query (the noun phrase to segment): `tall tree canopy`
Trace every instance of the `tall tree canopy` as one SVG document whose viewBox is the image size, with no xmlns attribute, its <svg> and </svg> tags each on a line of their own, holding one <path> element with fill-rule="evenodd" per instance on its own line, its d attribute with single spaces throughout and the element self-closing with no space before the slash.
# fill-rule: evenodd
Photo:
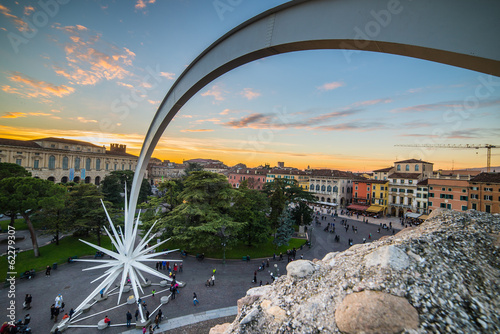
<svg viewBox="0 0 500 334">
<path fill-rule="evenodd" d="M 122 196 L 125 190 L 125 183 L 127 186 L 127 197 L 130 198 L 130 194 L 134 173 L 133 171 L 127 170 L 121 171 L 113 171 L 103 179 L 102 186 L 101 190 L 104 196 L 105 200 L 111 202 L 116 207 L 124 207 L 124 200 Z M 151 186 L 147 180 L 143 178 L 139 194 L 138 203 L 141 203 L 147 200 L 147 196 L 151 195 Z"/>
<path fill-rule="evenodd" d="M 11 177 L 31 177 L 31 173 L 29 172 L 23 167 L 17 164 L 9 163 L 0 163 L 0 180 Z M 13 227 L 15 222 L 16 217 L 18 212 L 4 212 L 5 215 L 10 217 L 10 221 L 9 225 Z"/>
<path fill-rule="evenodd" d="M 26 222 L 31 236 L 35 257 L 40 256 L 37 239 L 30 217 L 34 214 L 43 209 L 52 207 L 59 206 L 60 202 L 64 200 L 65 188 L 50 181 L 27 177 L 13 177 L 0 180 L 0 212 L 17 212 L 22 215 Z"/>
<path fill-rule="evenodd" d="M 230 246 L 234 243 L 244 223 L 234 221 L 230 215 L 230 208 L 236 192 L 229 184 L 224 176 L 214 173 L 202 171 L 193 171 L 185 181 L 185 187 L 179 196 L 182 201 L 166 218 L 161 221 L 160 227 L 164 228 L 167 235 L 188 248 L 198 248 L 219 247 L 223 244 Z"/>
<path fill-rule="evenodd" d="M 269 205 L 265 194 L 257 190 L 249 189 L 247 180 L 244 180 L 238 189 L 231 210 L 231 215 L 235 221 L 246 222 L 245 226 L 241 231 L 240 236 L 240 240 L 245 241 L 248 246 L 265 242 L 269 236 L 270 228 L 269 221 L 266 215 L 269 211 Z"/>
</svg>

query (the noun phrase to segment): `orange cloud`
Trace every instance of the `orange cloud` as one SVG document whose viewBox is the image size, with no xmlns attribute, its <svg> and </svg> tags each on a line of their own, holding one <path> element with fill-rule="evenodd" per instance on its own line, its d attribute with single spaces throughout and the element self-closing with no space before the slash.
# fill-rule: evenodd
<svg viewBox="0 0 500 334">
<path fill-rule="evenodd" d="M 135 3 L 135 8 L 139 10 L 142 10 L 146 8 L 147 4 L 153 4 L 157 1 L 155 0 L 137 0 L 136 5 Z"/>
<path fill-rule="evenodd" d="M 215 130 L 212 129 L 186 129 L 182 130 L 179 131 L 183 132 L 211 132 Z"/>
<path fill-rule="evenodd" d="M 6 85 L 1 88 L 6 92 L 17 94 L 29 98 L 35 98 L 40 97 L 49 98 L 54 96 L 59 97 L 63 97 L 72 93 L 76 90 L 72 87 L 64 85 L 58 86 L 47 82 L 34 79 L 27 76 L 19 72 L 14 72 L 7 78 L 10 80 L 18 84 L 20 89 Z"/>
<path fill-rule="evenodd" d="M 35 9 L 33 6 L 25 6 L 24 9 L 24 15 L 28 16 L 29 15 L 36 10 Z"/>
<path fill-rule="evenodd" d="M 1 116 L 0 117 L 1 118 L 22 118 L 27 117 L 27 113 L 21 112 L 8 112 Z"/>
<path fill-rule="evenodd" d="M 160 72 L 160 76 L 167 78 L 169 80 L 173 80 L 175 75 L 174 73 L 166 72 Z"/>
<path fill-rule="evenodd" d="M 318 90 L 323 91 L 327 91 L 336 89 L 345 85 L 343 82 L 329 82 L 331 83 L 326 83 L 321 86 L 317 87 Z"/>
<path fill-rule="evenodd" d="M 25 22 L 20 18 L 15 15 L 11 14 L 11 10 L 5 6 L 1 4 L 0 5 L 0 14 L 2 14 L 6 17 L 12 20 L 13 22 L 16 26 L 19 31 L 27 31 L 29 28 L 28 24 Z"/>
<path fill-rule="evenodd" d="M 251 100 L 260 96 L 261 94 L 258 92 L 253 91 L 251 88 L 244 88 L 244 89 L 240 94 L 242 95 L 249 100 Z"/>
<path fill-rule="evenodd" d="M 212 88 L 205 92 L 200 95 L 203 96 L 213 96 L 215 101 L 221 101 L 225 100 L 225 97 L 223 96 L 226 92 L 219 86 L 217 85 L 213 85 Z"/>
<path fill-rule="evenodd" d="M 98 121 L 96 120 L 92 120 L 86 119 L 83 117 L 77 117 L 76 120 L 82 123 L 98 123 Z"/>
</svg>

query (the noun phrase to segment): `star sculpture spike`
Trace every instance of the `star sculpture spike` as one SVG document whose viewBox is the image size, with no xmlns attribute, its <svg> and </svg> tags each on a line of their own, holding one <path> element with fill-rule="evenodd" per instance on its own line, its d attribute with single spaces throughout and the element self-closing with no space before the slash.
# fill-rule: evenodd
<svg viewBox="0 0 500 334">
<path fill-rule="evenodd" d="M 168 239 L 149 247 L 148 243 L 154 238 L 154 234 L 149 236 L 156 223 L 156 221 L 139 243 L 135 246 L 139 227 L 139 214 L 134 225 L 133 216 L 128 212 L 127 199 L 127 191 L 125 187 L 125 224 L 124 231 L 119 227 L 120 234 L 115 227 L 103 202 L 101 201 L 110 225 L 112 234 L 105 226 L 104 229 L 117 251 L 112 251 L 86 241 L 80 239 L 80 241 L 91 246 L 107 255 L 112 259 L 107 260 L 101 259 L 75 259 L 75 261 L 92 262 L 100 264 L 82 271 L 108 268 L 101 276 L 90 283 L 93 283 L 102 279 L 102 281 L 86 299 L 75 309 L 75 313 L 79 311 L 95 297 L 98 292 L 104 289 L 104 294 L 118 278 L 119 282 L 119 293 L 117 301 L 117 305 L 119 304 L 123 289 L 129 277 L 136 300 L 139 300 L 139 290 L 143 291 L 140 280 L 147 283 L 142 273 L 143 272 L 172 282 L 171 278 L 153 269 L 141 262 L 173 261 L 182 262 L 178 260 L 153 258 L 157 256 L 167 254 L 177 250 L 173 250 L 151 253 L 151 252 L 169 240 Z M 146 321 L 145 320 L 141 307 L 139 307 L 142 322 Z"/>
</svg>

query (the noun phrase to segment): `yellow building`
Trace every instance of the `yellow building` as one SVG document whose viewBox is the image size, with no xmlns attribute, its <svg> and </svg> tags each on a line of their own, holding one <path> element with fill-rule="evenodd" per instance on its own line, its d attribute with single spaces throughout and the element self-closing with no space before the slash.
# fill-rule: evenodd
<svg viewBox="0 0 500 334">
<path fill-rule="evenodd" d="M 287 183 L 291 183 L 296 182 L 298 186 L 305 190 L 305 191 L 309 191 L 309 174 L 303 171 L 296 170 L 276 169 L 272 169 L 267 172 L 266 179 L 266 183 L 272 182 L 276 179 L 284 179 Z"/>
</svg>

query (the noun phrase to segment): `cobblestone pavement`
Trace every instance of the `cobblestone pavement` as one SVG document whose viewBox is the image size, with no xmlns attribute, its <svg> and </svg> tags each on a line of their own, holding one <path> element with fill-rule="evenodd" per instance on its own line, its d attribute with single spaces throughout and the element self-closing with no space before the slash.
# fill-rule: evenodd
<svg viewBox="0 0 500 334">
<path fill-rule="evenodd" d="M 187 282 L 176 299 L 161 307 L 164 315 L 169 319 L 235 306 L 238 299 L 244 296 L 248 289 L 258 285 L 252 282 L 253 274 L 263 259 L 253 259 L 249 262 L 238 260 L 228 260 L 225 265 L 219 260 L 206 259 L 201 262 L 190 256 L 184 259 L 184 271 L 177 274 L 177 280 Z M 47 278 L 43 272 L 39 272 L 32 280 L 17 280 L 15 286 L 16 319 L 23 319 L 27 312 L 31 314 L 31 326 L 34 333 L 49 333 L 54 323 L 50 318 L 50 308 L 59 292 L 63 295 L 66 308 L 59 318 L 72 307 L 76 307 L 96 285 L 89 282 L 103 274 L 102 270 L 82 271 L 82 269 L 90 267 L 93 263 L 77 262 L 76 263 L 61 265 Z M 340 220 L 346 217 L 336 217 L 336 231 L 340 238 L 340 242 L 335 242 L 334 235 L 322 230 L 328 222 L 333 222 L 333 218 L 329 216 L 325 220 L 321 220 L 321 226 L 313 224 L 310 228 L 312 247 L 305 247 L 297 252 L 297 260 L 301 255 L 306 259 L 322 258 L 328 252 L 345 250 L 349 247 L 347 241 L 351 237 L 356 245 L 366 238 L 366 242 L 377 239 L 384 235 L 391 235 L 392 231 L 383 230 L 377 234 L 379 220 L 370 224 L 348 218 L 348 225 L 358 226 L 358 234 L 354 233 L 350 227 L 348 231 L 340 226 Z M 73 324 L 96 326 L 98 321 L 108 315 L 113 325 L 125 323 L 127 309 L 134 315 L 137 305 L 124 305 L 113 309 L 117 304 L 117 295 L 112 295 L 105 301 L 96 303 L 87 314 L 80 316 L 77 320 L 92 314 L 98 314 Z M 283 261 L 271 261 L 271 266 L 257 273 L 257 281 L 271 282 L 270 273 L 276 263 L 280 275 L 286 274 L 286 254 Z M 167 292 L 159 292 L 154 297 L 150 296 L 152 289 L 163 290 L 158 286 L 145 289 L 147 308 L 152 313 L 159 305 L 159 299 Z M 1 289 L 0 304 L 3 321 L 8 321 L 6 310 L 11 300 L 8 296 L 9 287 Z M 66 332 L 77 334 L 99 333 L 98 328 L 71 328 Z M 33 295 L 32 309 L 22 310 L 22 304 L 26 293 Z M 104 333 L 113 334 L 128 331 L 124 325 L 105 329 Z M 206 288 L 205 283 L 210 277 L 214 268 L 216 269 L 216 277 L 215 286 Z M 200 304 L 194 307 L 192 300 L 193 291 L 197 294 Z M 172 253 L 169 258 L 181 260 L 180 253 Z M 160 279 L 148 277 L 154 283 L 158 283 Z"/>
</svg>

